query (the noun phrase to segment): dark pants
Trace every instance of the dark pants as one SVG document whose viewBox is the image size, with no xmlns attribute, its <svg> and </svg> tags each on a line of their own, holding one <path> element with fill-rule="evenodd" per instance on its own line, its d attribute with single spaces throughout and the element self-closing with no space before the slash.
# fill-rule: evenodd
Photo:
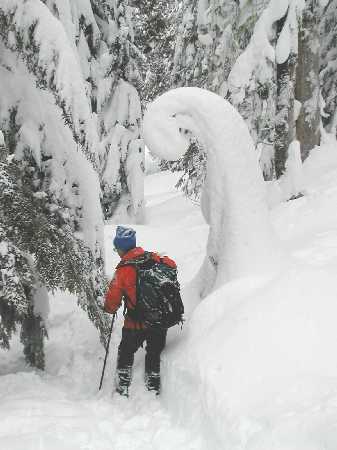
<svg viewBox="0 0 337 450">
<path fill-rule="evenodd" d="M 125 395 L 128 395 L 128 388 L 131 382 L 133 361 L 135 352 L 146 342 L 145 371 L 145 377 L 147 388 L 155 391 L 159 394 L 160 386 L 160 355 L 166 344 L 166 340 L 167 330 L 150 328 L 142 330 L 122 328 L 122 339 L 120 343 L 118 351 L 117 370 L 117 391 Z"/>
</svg>

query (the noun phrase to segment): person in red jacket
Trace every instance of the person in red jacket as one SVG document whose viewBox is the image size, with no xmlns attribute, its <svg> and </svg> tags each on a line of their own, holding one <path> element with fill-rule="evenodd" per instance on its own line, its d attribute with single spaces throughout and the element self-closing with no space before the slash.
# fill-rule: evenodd
<svg viewBox="0 0 337 450">
<path fill-rule="evenodd" d="M 149 391 L 154 391 L 157 396 L 160 392 L 160 355 L 166 344 L 166 340 L 167 330 L 152 328 L 147 328 L 144 323 L 134 320 L 128 315 L 128 311 L 132 310 L 135 306 L 136 302 L 136 267 L 129 265 L 117 267 L 113 278 L 106 294 L 104 307 L 105 311 L 112 314 L 116 312 L 124 300 L 126 308 L 126 312 L 122 334 L 122 338 L 118 350 L 116 377 L 116 390 L 120 395 L 128 397 L 132 376 L 132 369 L 135 353 L 146 341 L 145 372 L 145 380 L 146 386 Z M 136 233 L 134 229 L 118 226 L 116 230 L 116 235 L 113 242 L 115 248 L 122 261 L 134 259 L 143 255 L 145 251 L 140 247 L 136 247 Z"/>
</svg>

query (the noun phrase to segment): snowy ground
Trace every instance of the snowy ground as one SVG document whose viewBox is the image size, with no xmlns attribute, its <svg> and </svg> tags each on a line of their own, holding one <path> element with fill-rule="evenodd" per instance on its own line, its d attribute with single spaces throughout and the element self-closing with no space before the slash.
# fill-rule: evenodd
<svg viewBox="0 0 337 450">
<path fill-rule="evenodd" d="M 305 197 L 275 206 L 271 212 L 273 224 L 289 257 L 287 264 L 273 280 L 251 278 L 231 282 L 196 307 L 190 283 L 185 290 L 185 300 L 190 321 L 183 330 L 170 330 L 167 348 L 163 357 L 163 393 L 160 399 L 154 399 L 143 389 L 143 351 L 138 352 L 135 364 L 135 373 L 130 400 L 112 396 L 113 372 L 121 326 L 121 317 L 113 334 L 110 357 L 103 392 L 97 393 L 103 354 L 95 331 L 71 297 L 59 293 L 52 302 L 47 349 L 47 370 L 43 375 L 27 369 L 24 364 L 19 343 L 14 343 L 12 351 L 0 353 L 0 450 L 151 450 L 172 449 L 199 450 L 337 450 L 337 282 L 337 149 L 334 145 L 313 153 L 305 168 L 307 193 Z M 139 244 L 168 254 L 177 260 L 183 285 L 191 281 L 202 261 L 208 231 L 197 206 L 186 200 L 173 188 L 178 175 L 163 173 L 148 176 L 146 182 L 147 217 L 145 226 L 137 226 Z M 111 274 L 116 261 L 111 249 L 114 226 L 106 226 L 107 273 Z"/>
<path fill-rule="evenodd" d="M 140 378 L 139 360 L 137 364 L 138 373 L 131 401 L 112 395 L 112 363 L 109 368 L 103 393 L 98 394 L 97 389 L 102 362 L 102 355 L 95 332 L 88 324 L 85 315 L 78 312 L 72 300 L 63 296 L 56 296 L 57 307 L 53 312 L 50 322 L 50 342 L 47 349 L 48 353 L 47 372 L 42 375 L 25 369 L 22 360 L 15 361 L 19 356 L 15 351 L 2 365 L 0 391 L 1 404 L 0 411 L 0 450 L 59 450 L 164 449 L 179 448 L 199 449 L 204 448 L 199 437 L 195 437 L 175 423 L 161 403 L 143 390 Z M 116 348 L 118 339 L 115 335 L 111 347 Z"/>
<path fill-rule="evenodd" d="M 15 341 L 11 352 L 1 352 L 0 379 L 0 450 L 136 450 L 207 449 L 201 434 L 190 428 L 185 429 L 184 423 L 178 423 L 167 408 L 163 399 L 156 399 L 144 390 L 143 377 L 144 352 L 139 350 L 135 363 L 135 371 L 130 400 L 121 399 L 118 395 L 112 396 L 114 364 L 121 333 L 121 316 L 114 332 L 111 344 L 111 356 L 106 374 L 103 392 L 98 393 L 98 384 L 104 355 L 95 330 L 89 323 L 85 314 L 77 307 L 74 299 L 64 294 L 59 294 L 51 301 L 51 313 L 48 326 L 49 334 L 46 351 L 47 356 L 46 373 L 42 374 L 32 371 L 25 366 L 19 342 Z M 192 206 L 173 188 L 177 175 L 163 174 L 149 177 L 147 185 L 148 200 L 148 219 L 151 225 L 138 227 L 139 242 L 146 247 L 165 251 L 181 262 L 185 257 L 190 268 L 184 272 L 184 278 L 189 279 L 192 272 L 196 270 L 202 258 L 202 241 L 192 249 L 192 240 L 206 236 L 208 231 L 197 226 L 184 242 L 183 227 L 189 222 L 191 227 L 197 217 L 202 221 L 198 208 Z M 107 250 L 107 272 L 111 275 L 116 261 L 112 252 L 112 236 L 115 226 L 106 226 Z M 179 218 L 184 211 L 188 211 L 189 219 L 179 224 Z M 167 353 L 173 344 L 171 335 Z M 163 220 L 165 227 L 160 226 Z"/>
</svg>

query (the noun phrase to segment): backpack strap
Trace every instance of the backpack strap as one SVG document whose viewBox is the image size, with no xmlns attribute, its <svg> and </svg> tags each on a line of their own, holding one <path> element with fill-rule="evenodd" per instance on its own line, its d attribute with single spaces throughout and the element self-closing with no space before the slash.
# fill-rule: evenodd
<svg viewBox="0 0 337 450">
<path fill-rule="evenodd" d="M 146 263 L 150 261 L 154 261 L 152 257 L 152 253 L 150 252 L 145 251 L 144 254 L 136 258 L 127 260 L 121 260 L 116 267 L 117 270 L 118 268 L 130 265 L 136 267 Z"/>
<path fill-rule="evenodd" d="M 144 252 L 144 254 L 136 258 L 128 260 L 123 261 L 123 260 L 120 261 L 116 267 L 116 270 L 122 267 L 131 266 L 135 267 L 136 271 L 137 271 L 138 266 L 142 265 L 152 260 L 151 253 L 152 252 Z M 123 311 L 123 315 L 126 316 L 130 311 L 127 306 L 128 299 L 131 304 L 133 304 L 132 303 L 128 297 L 124 294 L 123 297 L 124 302 Z"/>
</svg>

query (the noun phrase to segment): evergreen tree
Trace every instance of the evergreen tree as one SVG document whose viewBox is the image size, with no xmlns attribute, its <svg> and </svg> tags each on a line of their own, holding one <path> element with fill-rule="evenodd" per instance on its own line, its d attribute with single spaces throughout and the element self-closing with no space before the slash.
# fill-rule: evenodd
<svg viewBox="0 0 337 450">
<path fill-rule="evenodd" d="M 0 307 L 1 323 L 1 345 L 8 348 L 11 336 L 16 329 L 17 324 L 21 324 L 21 337 L 27 362 L 42 369 L 44 364 L 43 339 L 46 335 L 45 320 L 48 310 L 48 291 L 62 289 L 77 294 L 81 306 L 87 310 L 90 318 L 100 330 L 103 341 L 108 327 L 99 305 L 105 287 L 102 252 L 102 217 L 99 205 L 100 192 L 98 176 L 95 170 L 99 164 L 96 126 L 88 100 L 86 87 L 74 49 L 61 23 L 41 0 L 11 1 L 0 0 L 0 124 L 4 132 L 4 144 L 1 153 L 1 178 L 0 182 L 1 274 Z"/>
<path fill-rule="evenodd" d="M 254 30 L 254 26 L 267 2 L 266 0 L 259 0 L 247 2 L 240 5 L 236 0 L 213 0 L 205 1 L 185 0 L 183 4 L 180 20 L 180 26 L 176 42 L 174 66 L 172 80 L 173 86 L 196 86 L 206 88 L 228 99 L 236 106 L 247 122 L 256 144 L 260 149 L 263 168 L 267 178 L 271 178 L 273 169 L 270 163 L 271 158 L 270 153 L 273 128 L 270 118 L 274 105 L 271 99 L 273 95 L 273 72 L 270 64 L 263 64 L 263 70 L 260 65 L 251 75 L 242 92 L 239 81 L 233 77 L 229 80 L 230 73 L 238 57 L 247 47 Z M 194 160 L 196 153 L 195 148 L 191 148 L 180 162 L 173 165 L 185 171 L 183 178 L 179 183 L 185 191 L 190 191 L 194 184 L 196 192 L 201 185 L 201 181 L 204 177 L 203 165 L 197 170 L 191 170 L 193 159 L 189 160 L 189 155 L 193 155 Z M 203 159 L 202 150 L 198 158 Z M 187 177 L 187 173 L 191 174 L 191 178 Z"/>
<path fill-rule="evenodd" d="M 319 43 L 317 38 L 320 8 L 317 1 L 303 2 L 292 0 L 280 3 L 276 0 L 243 2 L 211 0 L 199 1 L 187 0 L 183 3 L 180 30 L 176 43 L 175 64 L 173 72 L 173 84 L 180 86 L 197 86 L 209 89 L 227 98 L 239 111 L 246 121 L 254 140 L 261 167 L 266 179 L 278 178 L 284 173 L 287 159 L 288 148 L 296 136 L 301 145 L 303 160 L 307 155 L 311 148 L 319 142 L 320 104 L 319 100 L 318 67 Z M 326 16 L 326 27 L 320 32 L 330 35 L 330 44 L 326 47 L 322 63 L 323 70 L 321 80 L 334 66 L 327 62 L 326 55 L 333 56 L 333 20 L 328 21 Z M 173 166 L 184 170 L 194 177 L 198 177 L 197 172 L 188 169 L 188 155 L 194 152 L 188 152 L 183 161 Z M 325 6 L 325 14 L 332 11 L 334 0 Z M 334 97 L 332 93 L 328 104 L 333 105 Z M 328 114 L 331 126 L 331 113 Z M 327 90 L 324 97 L 329 98 Z M 329 86 L 325 78 L 324 85 Z"/>
<path fill-rule="evenodd" d="M 181 21 L 176 42 L 173 75 L 173 85 L 178 86 L 194 86 L 203 87 L 222 95 L 226 93 L 226 82 L 231 66 L 240 50 L 236 32 L 238 27 L 240 8 L 235 0 L 218 1 L 214 0 L 206 1 L 186 0 L 183 4 L 181 15 Z"/>
<path fill-rule="evenodd" d="M 87 94 L 97 127 L 95 131 L 98 135 L 99 160 L 98 164 L 102 191 L 101 202 L 105 218 L 118 222 L 142 222 L 144 204 L 142 183 L 144 168 L 144 150 L 141 135 L 141 106 L 138 92 L 143 86 L 140 68 L 144 58 L 139 49 L 135 46 L 134 39 L 133 19 L 134 11 L 127 0 L 85 0 L 74 4 L 70 1 L 48 0 L 47 4 L 53 14 L 61 21 L 78 56 Z M 138 192 L 134 189 L 134 185 L 138 185 Z"/>
<path fill-rule="evenodd" d="M 142 99 L 145 103 L 151 101 L 160 94 L 168 90 L 172 86 L 170 81 L 173 64 L 174 47 L 176 36 L 176 17 L 178 9 L 176 0 L 162 1 L 164 0 L 133 0 L 133 5 L 135 9 L 135 40 L 139 48 L 144 56 L 144 60 L 141 66 L 144 83 L 142 90 Z"/>
</svg>

